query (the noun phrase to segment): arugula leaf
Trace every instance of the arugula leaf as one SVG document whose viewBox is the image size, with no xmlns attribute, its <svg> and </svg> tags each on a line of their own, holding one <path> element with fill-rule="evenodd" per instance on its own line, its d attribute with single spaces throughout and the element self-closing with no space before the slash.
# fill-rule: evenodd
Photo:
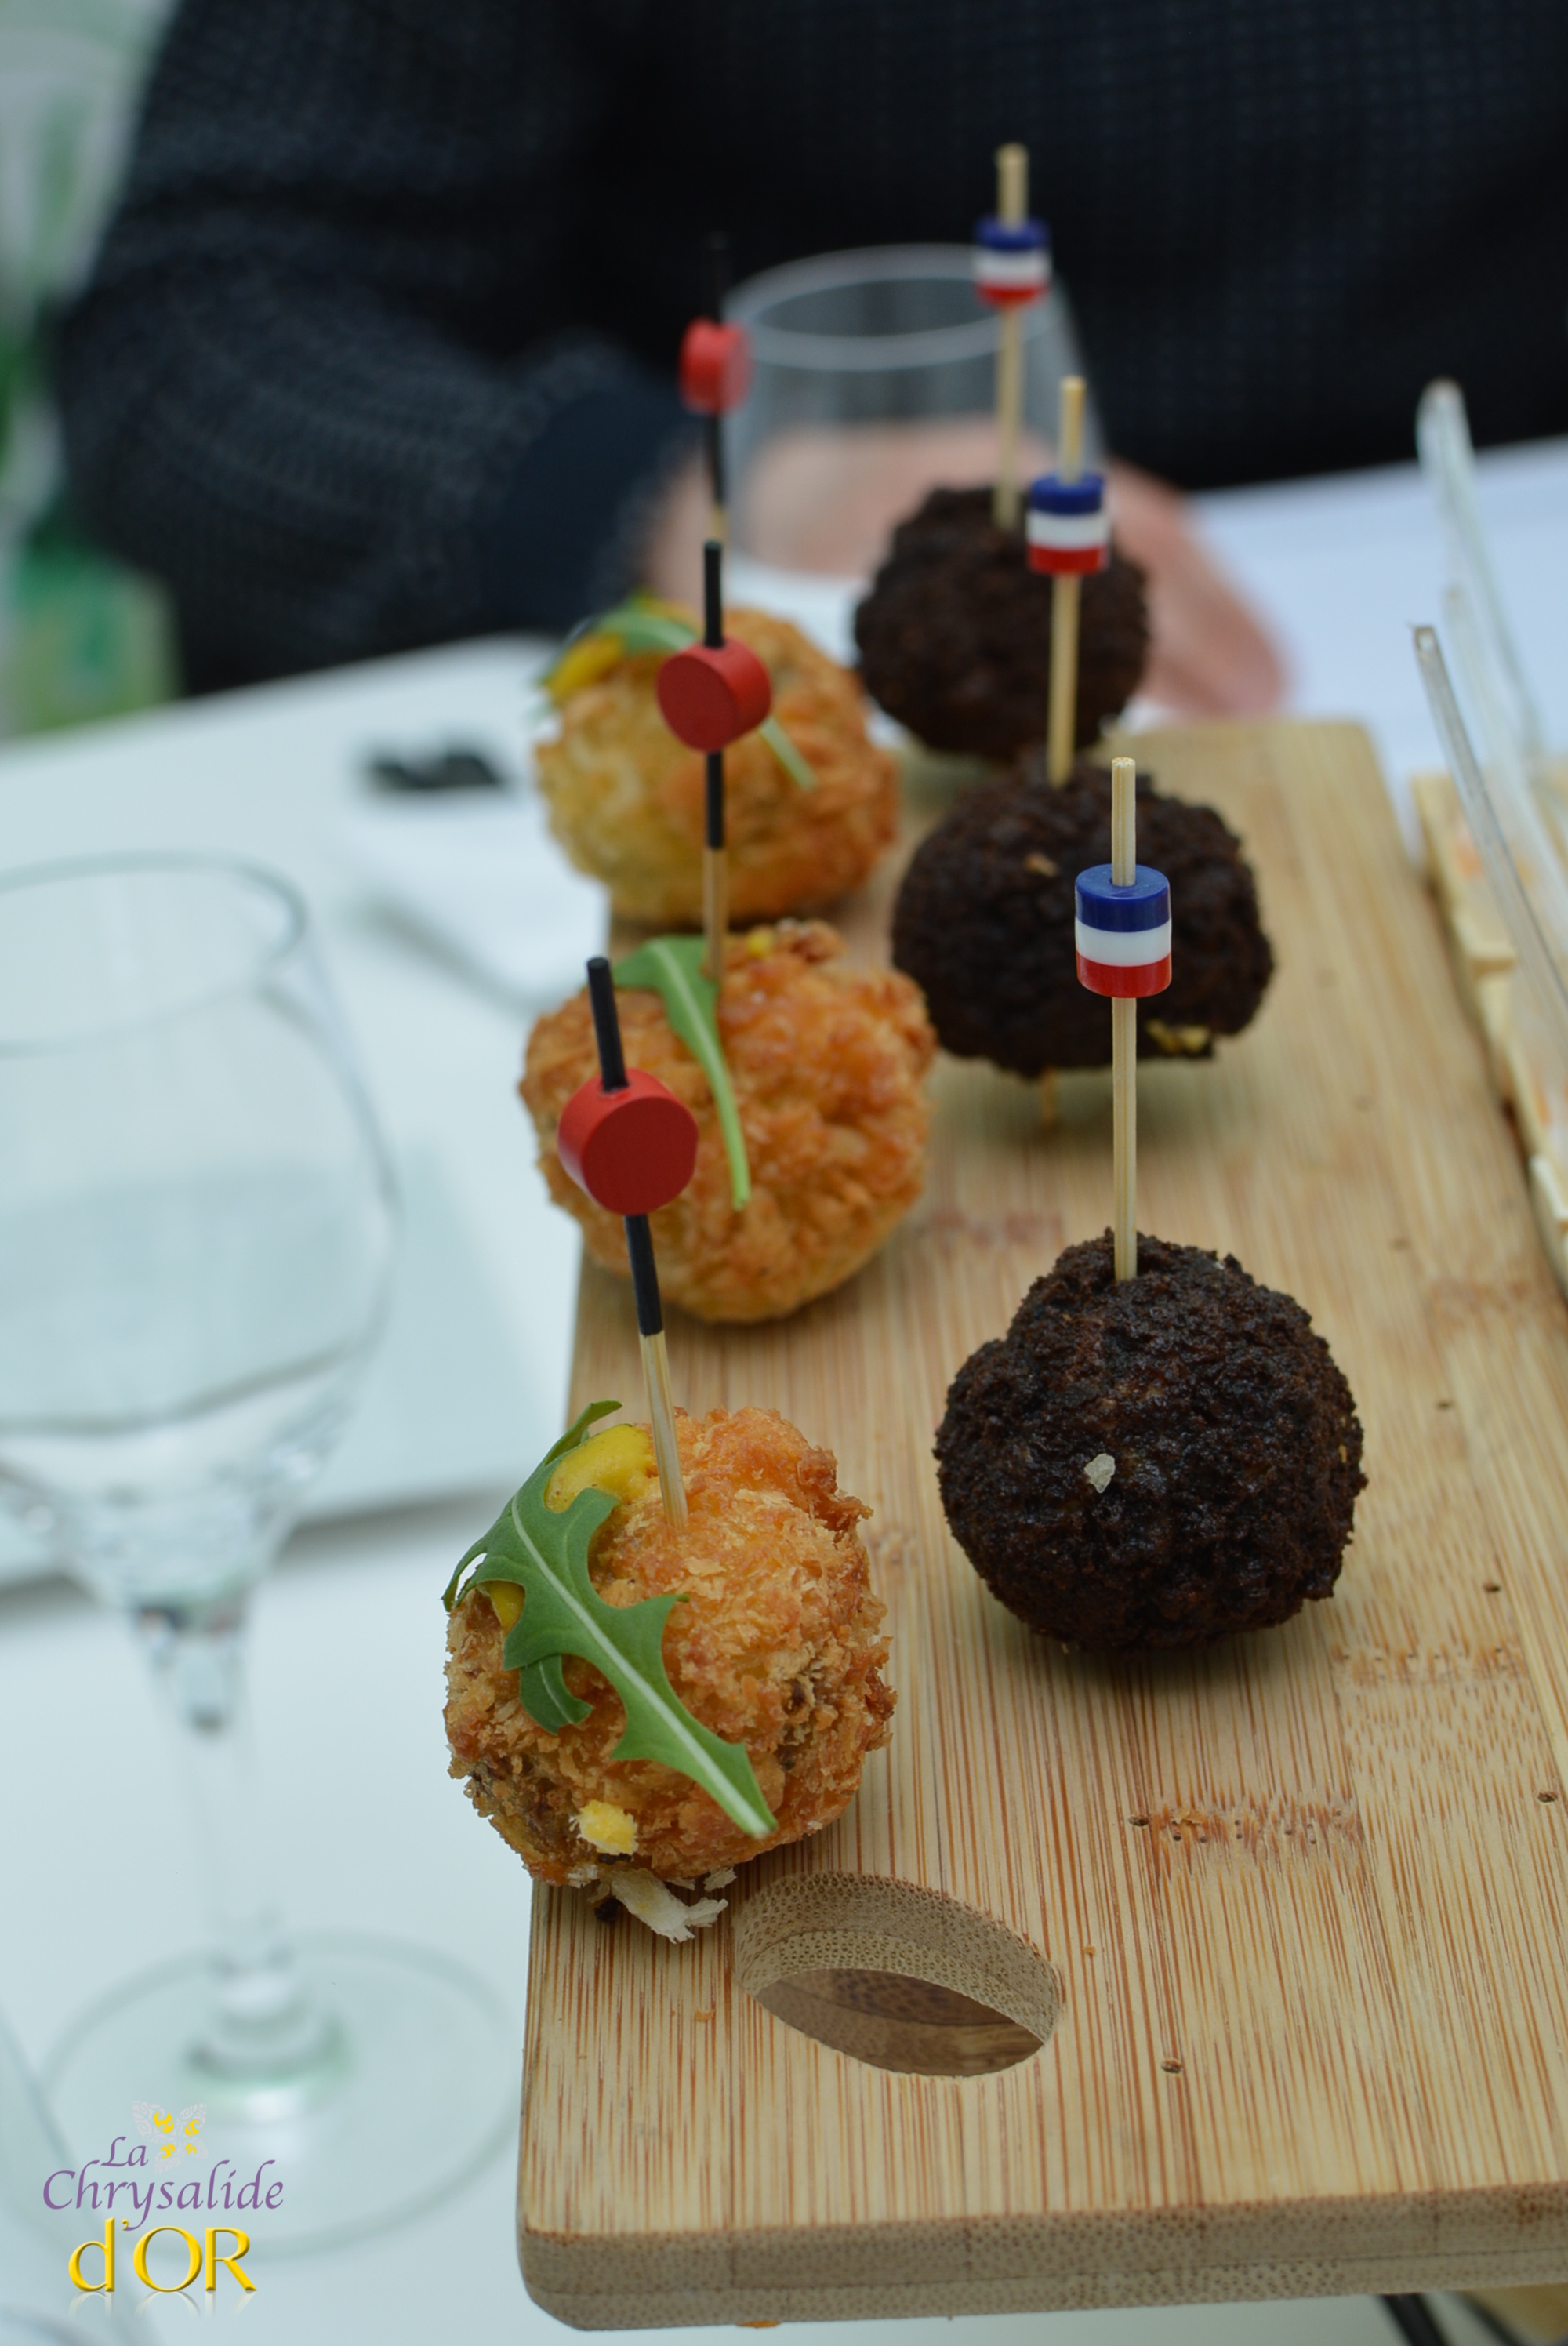
<svg viewBox="0 0 1568 2346">
<path fill-rule="evenodd" d="M 572 1655 L 590 1662 L 621 1698 L 626 1724 L 612 1760 L 651 1760 L 667 1765 L 708 1792 L 739 1828 L 759 1840 L 772 1833 L 776 1822 L 761 1795 L 745 1745 L 727 1743 L 692 1717 L 671 1687 L 661 1651 L 667 1614 L 681 1598 L 674 1594 L 626 1606 L 610 1606 L 595 1589 L 587 1566 L 592 1537 L 617 1504 L 610 1493 L 585 1488 L 563 1512 L 547 1507 L 544 1494 L 556 1460 L 583 1438 L 593 1421 L 616 1410 L 620 1404 L 606 1401 L 590 1406 L 540 1463 L 488 1533 L 467 1552 L 447 1588 L 447 1604 L 465 1566 L 476 1565 L 469 1583 L 510 1580 L 525 1593 L 523 1612 L 503 1644 L 503 1663 L 519 1670 L 519 1695 L 535 1723 L 553 1733 L 590 1715 L 591 1706 L 570 1696 L 561 1672 L 562 1658 Z"/>
<path fill-rule="evenodd" d="M 664 936 L 654 939 L 614 964 L 612 975 L 617 987 L 644 987 L 660 994 L 671 1028 L 696 1056 L 706 1075 L 717 1112 L 729 1167 L 732 1206 L 738 1213 L 749 1200 L 751 1186 L 748 1156 L 731 1080 L 720 1041 L 717 1019 L 718 987 L 701 967 L 707 950 L 704 937 Z"/>
<path fill-rule="evenodd" d="M 812 768 L 775 716 L 769 715 L 757 729 L 799 789 L 809 791 L 818 788 L 818 779 Z"/>
<path fill-rule="evenodd" d="M 592 623 L 592 632 L 614 636 L 621 644 L 625 653 L 632 655 L 656 650 L 669 652 L 686 648 L 698 639 L 699 630 L 682 617 L 651 602 L 640 602 L 633 598 Z"/>
<path fill-rule="evenodd" d="M 545 1454 L 542 1466 L 550 1466 L 586 1439 L 589 1428 L 600 1418 L 615 1413 L 622 1405 L 618 1401 L 601 1401 L 588 1404 Z M 443 1594 L 443 1606 L 449 1615 L 482 1577 L 476 1570 L 460 1591 L 458 1585 L 467 1566 L 485 1553 L 486 1540 L 476 1541 L 459 1561 Z"/>
<path fill-rule="evenodd" d="M 617 658 L 657 650 L 673 653 L 698 640 L 699 631 L 687 620 L 654 600 L 634 597 L 610 611 L 582 623 L 571 633 L 557 658 L 540 681 L 557 701 L 564 701 L 583 683 L 596 678 L 610 662 L 601 663 L 595 655 L 596 646 L 615 644 Z M 757 729 L 798 787 L 810 791 L 819 786 L 816 773 L 775 716 L 769 715 Z"/>
</svg>

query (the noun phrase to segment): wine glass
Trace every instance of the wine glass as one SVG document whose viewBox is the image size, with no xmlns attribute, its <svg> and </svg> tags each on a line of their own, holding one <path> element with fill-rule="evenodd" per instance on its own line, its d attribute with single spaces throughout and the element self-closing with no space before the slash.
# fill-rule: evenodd
<svg viewBox="0 0 1568 2346">
<path fill-rule="evenodd" d="M 746 403 L 726 422 L 728 467 L 734 487 L 732 592 L 810 617 L 811 581 L 817 581 L 818 628 L 841 627 L 854 591 L 828 582 L 866 578 L 883 556 L 891 525 L 918 505 L 930 487 L 988 482 L 994 474 L 998 316 L 975 294 L 969 248 L 936 246 L 870 249 L 822 256 L 773 269 L 737 288 L 726 313 L 748 327 L 753 352 L 753 379 Z M 1044 464 L 1054 431 L 1062 377 L 1084 371 L 1067 294 L 1058 280 L 1048 297 L 1022 310 L 1023 474 Z M 1085 459 L 1102 459 L 1103 436 L 1091 403 L 1085 413 Z"/>
<path fill-rule="evenodd" d="M 206 2108 L 204 2150 L 230 2156 L 242 2172 L 270 2156 L 285 2187 L 263 2227 L 269 2246 L 316 2246 L 375 2228 L 463 2178 L 498 2139 L 512 2066 L 497 2007 L 484 1984 L 431 1954 L 352 1937 L 293 1944 L 263 1880 L 241 1683 L 248 1601 L 345 1421 L 383 1319 L 396 1230 L 390 1167 L 294 890 L 239 862 L 151 855 L 58 864 L 0 878 L 0 1494 L 87 1587 L 130 1617 L 175 1729 L 211 1912 L 215 1951 L 118 1989 L 68 2032 L 46 2067 L 45 2084 L 67 2137 L 85 2152 L 128 2128 L 133 2102 Z"/>
<path fill-rule="evenodd" d="M 44 2308 L 58 2309 L 64 2291 L 64 2259 L 50 2231 L 42 2201 L 42 2187 L 51 2173 L 67 2163 L 64 2147 L 23 2061 L 19 2049 L 0 2013 L 0 2346 L 69 2346 L 75 2332 Z"/>
</svg>

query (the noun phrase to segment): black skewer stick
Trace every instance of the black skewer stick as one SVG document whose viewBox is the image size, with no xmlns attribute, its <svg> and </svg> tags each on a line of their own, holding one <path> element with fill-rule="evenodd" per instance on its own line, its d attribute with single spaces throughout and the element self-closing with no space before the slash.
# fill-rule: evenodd
<svg viewBox="0 0 1568 2346">
<path fill-rule="evenodd" d="M 625 1217 L 626 1237 L 640 1338 L 655 1338 L 663 1332 L 662 1307 L 648 1218 L 645 1214 Z"/>
<path fill-rule="evenodd" d="M 716 985 L 722 983 L 728 923 L 728 901 L 724 754 L 722 750 L 706 754 L 704 860 L 704 919 L 708 974 Z M 718 649 L 724 643 L 722 601 L 722 546 L 717 539 L 708 539 L 704 547 L 704 646 Z"/>
<path fill-rule="evenodd" d="M 732 240 L 728 231 L 716 230 L 708 232 L 705 243 L 709 305 L 709 314 L 717 323 L 722 321 L 725 303 L 731 287 L 733 264 Z"/>
<path fill-rule="evenodd" d="M 606 1093 L 619 1091 L 628 1087 L 613 976 L 608 958 L 599 954 L 589 959 L 586 964 L 589 997 L 603 1087 Z"/>
<path fill-rule="evenodd" d="M 717 531 L 723 536 L 727 526 L 728 500 L 723 415 L 717 411 L 707 418 L 707 455 L 710 477 L 711 501 Z M 706 240 L 708 283 L 709 315 L 717 324 L 723 321 L 725 303 L 730 288 L 732 269 L 731 238 L 724 231 L 711 231 Z"/>
<path fill-rule="evenodd" d="M 719 540 L 708 539 L 704 546 L 704 645 L 709 648 L 721 648 L 723 644 L 722 574 L 723 547 Z"/>
<path fill-rule="evenodd" d="M 727 480 L 723 432 L 724 417 L 716 411 L 706 418 L 707 452 L 710 479 L 710 501 L 715 522 L 727 527 L 728 503 Z"/>
<path fill-rule="evenodd" d="M 648 1215 L 637 1214 L 623 1217 L 656 1458 L 667 1518 L 677 1529 L 685 1527 L 687 1513 L 675 1432 L 673 1400 L 656 1261 Z M 613 975 L 608 959 L 600 954 L 587 961 L 588 991 L 603 1087 L 606 1094 L 627 1089 L 627 1079 Z"/>
</svg>

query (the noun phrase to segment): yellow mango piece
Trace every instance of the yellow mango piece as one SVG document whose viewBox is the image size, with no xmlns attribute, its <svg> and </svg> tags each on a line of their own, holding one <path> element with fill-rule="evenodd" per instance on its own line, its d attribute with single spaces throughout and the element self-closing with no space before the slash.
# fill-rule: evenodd
<svg viewBox="0 0 1568 2346">
<path fill-rule="evenodd" d="M 545 1504 L 554 1512 L 564 1512 L 583 1489 L 602 1489 L 622 1503 L 637 1498 L 655 1477 L 656 1466 L 650 1435 L 641 1428 L 622 1423 L 594 1436 L 565 1455 L 557 1464 L 545 1489 Z M 505 1579 L 481 1584 L 504 1633 L 509 1632 L 522 1615 L 525 1595 L 519 1584 Z"/>
<path fill-rule="evenodd" d="M 554 700 L 559 705 L 610 672 L 626 657 L 623 642 L 614 635 L 590 633 L 570 646 L 546 675 L 544 681 Z"/>
<path fill-rule="evenodd" d="M 554 1511 L 565 1511 L 583 1489 L 601 1489 L 623 1503 L 639 1498 L 657 1473 L 649 1433 L 639 1427 L 621 1423 L 592 1436 L 561 1459 L 549 1479 L 544 1494 L 545 1505 Z"/>
<path fill-rule="evenodd" d="M 635 1854 L 637 1838 L 636 1820 L 628 1811 L 613 1803 L 600 1800 L 591 1800 L 575 1814 L 575 1822 L 579 1835 L 593 1847 L 605 1854 L 620 1856 Z"/>
<path fill-rule="evenodd" d="M 523 1608 L 524 1593 L 520 1586 L 512 1581 L 496 1581 L 480 1584 L 489 1599 L 504 1632 L 509 1632 L 520 1617 Z"/>
</svg>

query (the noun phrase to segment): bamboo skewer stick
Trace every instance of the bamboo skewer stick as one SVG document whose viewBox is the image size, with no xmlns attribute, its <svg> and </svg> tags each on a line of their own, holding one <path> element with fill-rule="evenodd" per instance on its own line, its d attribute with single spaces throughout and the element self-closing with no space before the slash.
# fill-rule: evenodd
<svg viewBox="0 0 1568 2346">
<path fill-rule="evenodd" d="M 684 1530 L 688 1518 L 676 1434 L 673 1393 L 648 1216 L 629 1214 L 624 1219 L 638 1326 L 639 1347 L 656 1461 L 666 1516 L 672 1527 Z"/>
<path fill-rule="evenodd" d="M 1020 501 L 1018 453 L 1021 435 L 1023 379 L 1023 307 L 1009 304 L 1000 313 L 996 386 L 998 458 L 993 504 L 993 517 L 998 526 L 1012 532 L 1018 525 Z M 1005 227 L 1022 227 L 1028 215 L 1028 150 L 1014 142 L 996 149 L 997 218 Z"/>
<path fill-rule="evenodd" d="M 1076 575 L 1055 575 L 1052 581 L 1052 643 L 1048 715 L 1047 772 L 1053 784 L 1065 780 L 1073 766 L 1074 751 L 1081 579 Z M 1064 483 L 1075 482 L 1081 475 L 1084 382 L 1081 376 L 1067 376 L 1062 381 L 1056 474 Z"/>
<path fill-rule="evenodd" d="M 703 894 L 706 972 L 716 984 L 722 984 L 728 925 L 728 863 L 723 827 L 723 753 L 710 753 L 707 763 L 708 834 L 703 854 Z"/>
<path fill-rule="evenodd" d="M 662 1326 L 651 1335 L 639 1331 L 639 1343 L 657 1474 L 667 1522 L 677 1530 L 685 1529 L 688 1517 L 676 1435 L 673 1393 L 666 1335 Z"/>
<path fill-rule="evenodd" d="M 1112 1000 L 1113 1046 L 1114 1172 L 1115 1192 L 1114 1226 L 1115 1275 L 1118 1282 L 1136 1276 L 1136 1000 L 1118 997 Z M 1112 765 L 1112 879 L 1116 887 L 1132 886 L 1135 878 L 1135 765 L 1131 758 L 1117 758 Z"/>
</svg>

